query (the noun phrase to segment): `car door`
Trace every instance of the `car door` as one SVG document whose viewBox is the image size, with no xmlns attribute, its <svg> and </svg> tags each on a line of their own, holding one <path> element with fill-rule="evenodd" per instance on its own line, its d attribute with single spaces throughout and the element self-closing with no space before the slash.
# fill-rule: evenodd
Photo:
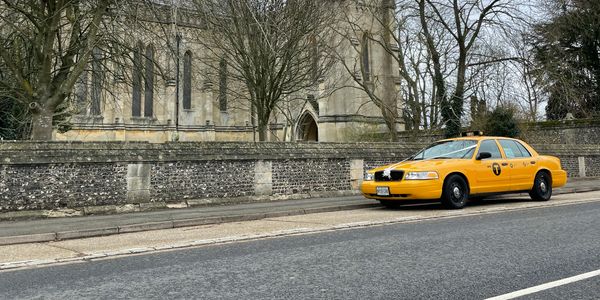
<svg viewBox="0 0 600 300">
<path fill-rule="evenodd" d="M 470 178 L 471 184 L 471 194 L 482 194 L 503 192 L 510 190 L 510 174 L 506 160 L 502 155 L 496 140 L 493 139 L 481 140 L 476 158 L 483 152 L 488 152 L 493 156 L 489 158 L 481 160 L 475 160 L 473 165 L 472 174 L 475 174 L 474 178 Z"/>
<path fill-rule="evenodd" d="M 511 175 L 510 177 L 511 191 L 521 191 L 530 190 L 532 186 L 536 170 L 536 164 L 528 150 L 517 141 L 506 139 L 500 139 L 499 142 L 509 165 Z"/>
</svg>

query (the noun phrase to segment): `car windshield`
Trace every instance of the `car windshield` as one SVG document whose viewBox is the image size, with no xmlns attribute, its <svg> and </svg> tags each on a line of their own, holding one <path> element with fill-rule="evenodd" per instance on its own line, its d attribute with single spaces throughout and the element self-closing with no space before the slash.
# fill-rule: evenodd
<svg viewBox="0 0 600 300">
<path fill-rule="evenodd" d="M 433 144 L 422 150 L 413 156 L 412 160 L 437 159 L 470 159 L 473 155 L 478 141 L 472 140 L 452 140 L 450 141 L 443 141 Z"/>
</svg>

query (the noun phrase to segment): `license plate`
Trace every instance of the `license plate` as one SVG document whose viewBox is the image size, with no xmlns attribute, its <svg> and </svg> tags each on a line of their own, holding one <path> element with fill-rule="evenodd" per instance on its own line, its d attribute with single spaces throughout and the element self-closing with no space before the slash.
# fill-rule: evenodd
<svg viewBox="0 0 600 300">
<path fill-rule="evenodd" d="M 376 187 L 376 192 L 378 196 L 388 196 L 390 195 L 389 188 L 390 187 Z"/>
</svg>

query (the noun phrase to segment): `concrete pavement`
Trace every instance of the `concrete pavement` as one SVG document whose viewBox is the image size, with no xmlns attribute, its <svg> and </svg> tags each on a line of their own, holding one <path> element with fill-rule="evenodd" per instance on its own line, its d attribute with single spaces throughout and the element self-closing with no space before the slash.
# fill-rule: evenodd
<svg viewBox="0 0 600 300">
<path fill-rule="evenodd" d="M 55 218 L 19 221 L 0 221 L 0 245 L 56 241 L 155 230 L 254 220 L 287 216 L 375 207 L 379 206 L 378 201 L 368 200 L 360 196 L 346 197 L 323 198 L 281 201 L 266 203 L 257 203 L 164 210 L 148 212 L 112 215 Z M 600 190 L 600 178 L 583 178 L 581 179 L 571 179 L 565 187 L 555 190 L 553 194 L 578 193 Z"/>
<path fill-rule="evenodd" d="M 488 214 L 495 214 L 503 212 L 575 205 L 600 201 L 600 191 L 583 193 L 556 195 L 551 201 L 545 202 L 531 201 L 528 196 L 518 195 L 474 203 L 461 210 L 444 210 L 439 203 L 405 206 L 398 209 L 386 209 L 380 206 L 351 210 L 266 218 L 260 220 L 235 222 L 147 231 L 78 239 L 0 246 L 0 271 L 67 263 L 86 262 L 135 254 L 160 252 L 193 247 L 197 247 L 278 237 L 394 224 L 420 222 L 428 220 L 464 217 L 482 217 Z"/>
</svg>

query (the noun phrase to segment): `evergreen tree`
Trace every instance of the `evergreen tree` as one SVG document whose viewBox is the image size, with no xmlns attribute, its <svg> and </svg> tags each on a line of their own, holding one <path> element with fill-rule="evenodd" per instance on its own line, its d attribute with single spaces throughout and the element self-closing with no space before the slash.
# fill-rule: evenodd
<svg viewBox="0 0 600 300">
<path fill-rule="evenodd" d="M 495 136 L 513 137 L 517 137 L 520 133 L 517 122 L 515 116 L 515 110 L 509 107 L 497 106 L 488 116 L 486 124 L 486 129 L 485 131 L 486 135 Z"/>
<path fill-rule="evenodd" d="M 537 63 L 546 76 L 547 82 L 546 88 L 551 95 L 546 110 L 548 119 L 563 119 L 569 111 L 577 117 L 590 117 L 600 115 L 600 1 L 594 0 L 555 0 L 557 11 L 549 21 L 537 25 L 534 32 L 533 44 Z"/>
</svg>

